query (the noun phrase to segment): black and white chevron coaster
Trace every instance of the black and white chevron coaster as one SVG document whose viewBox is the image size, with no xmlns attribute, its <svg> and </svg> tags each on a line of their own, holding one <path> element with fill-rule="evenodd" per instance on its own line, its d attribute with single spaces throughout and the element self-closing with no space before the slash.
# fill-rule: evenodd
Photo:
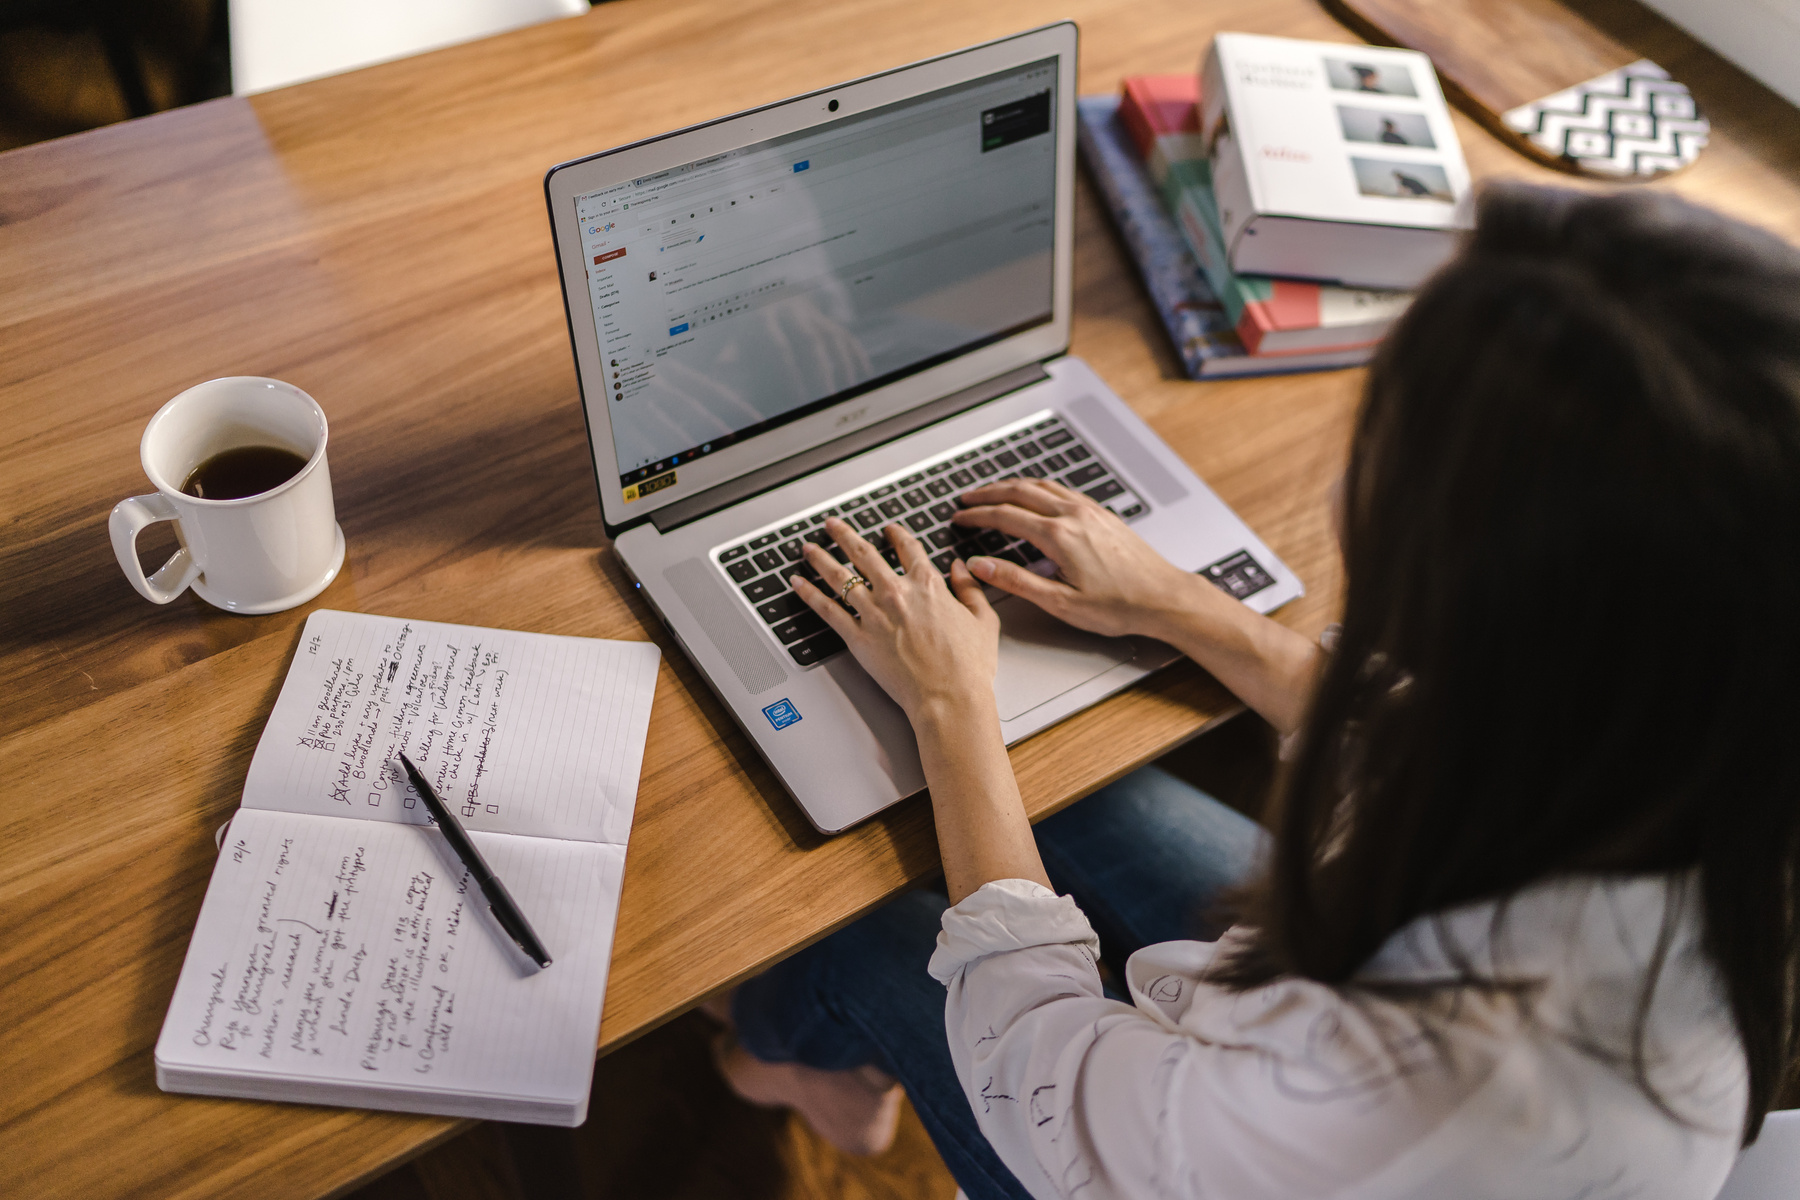
<svg viewBox="0 0 1800 1200">
<path fill-rule="evenodd" d="M 1502 114 L 1506 126 L 1529 140 L 1538 150 L 1583 173 L 1617 179 L 1657 177 L 1692 163 L 1706 143 L 1710 128 L 1686 86 L 1670 78 L 1668 72 L 1649 60 L 1641 60 Z"/>
</svg>

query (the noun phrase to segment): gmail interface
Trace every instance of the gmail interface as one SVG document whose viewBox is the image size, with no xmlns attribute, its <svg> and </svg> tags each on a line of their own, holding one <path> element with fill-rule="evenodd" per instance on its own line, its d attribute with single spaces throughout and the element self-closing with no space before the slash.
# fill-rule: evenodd
<svg viewBox="0 0 1800 1200">
<path fill-rule="evenodd" d="M 1055 182 L 1055 60 L 1048 60 L 575 198 L 621 486 L 629 500 L 668 484 L 679 464 L 1051 319 Z"/>
</svg>

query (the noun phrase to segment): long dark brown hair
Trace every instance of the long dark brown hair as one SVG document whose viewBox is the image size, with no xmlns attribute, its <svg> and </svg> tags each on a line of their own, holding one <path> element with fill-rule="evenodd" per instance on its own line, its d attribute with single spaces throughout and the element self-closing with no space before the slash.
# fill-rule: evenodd
<svg viewBox="0 0 1800 1200">
<path fill-rule="evenodd" d="M 1254 941 L 1223 969 L 1223 982 L 1247 988 L 1286 974 L 1342 983 L 1397 931 L 1417 918 L 1563 875 L 1699 871 L 1704 945 L 1721 974 L 1749 1066 L 1745 1141 L 1753 1140 L 1800 1042 L 1800 461 L 1800 255 L 1773 237 L 1658 193 L 1592 195 L 1510 186 L 1485 191 L 1468 245 L 1426 286 L 1383 346 L 1370 375 L 1345 482 L 1342 535 L 1348 587 L 1341 631 L 1276 801 L 1270 873 L 1249 898 Z"/>
</svg>

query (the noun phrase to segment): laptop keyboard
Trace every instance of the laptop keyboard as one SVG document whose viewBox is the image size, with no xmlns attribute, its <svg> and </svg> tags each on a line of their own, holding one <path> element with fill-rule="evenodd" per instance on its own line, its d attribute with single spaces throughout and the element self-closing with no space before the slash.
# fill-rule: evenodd
<svg viewBox="0 0 1800 1200">
<path fill-rule="evenodd" d="M 880 530 L 896 522 L 924 542 L 935 568 L 946 575 L 955 559 L 987 554 L 1031 569 L 1044 555 L 1029 543 L 992 530 L 968 529 L 950 524 L 960 494 L 981 484 L 1016 477 L 1052 478 L 1101 503 L 1129 522 L 1143 516 L 1148 507 L 1059 417 L 1040 414 L 921 464 L 898 472 L 868 488 L 791 517 L 714 552 L 715 561 L 756 616 L 799 666 L 812 666 L 845 649 L 843 641 L 792 592 L 789 581 L 795 574 L 823 587 L 802 553 L 805 542 L 817 543 L 841 563 L 848 559 L 823 528 L 827 518 L 837 515 L 859 530 L 898 571 L 898 557 Z"/>
</svg>

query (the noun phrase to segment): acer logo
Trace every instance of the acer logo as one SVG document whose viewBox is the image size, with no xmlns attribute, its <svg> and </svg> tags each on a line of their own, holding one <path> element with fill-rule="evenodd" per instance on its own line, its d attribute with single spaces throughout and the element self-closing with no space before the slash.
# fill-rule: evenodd
<svg viewBox="0 0 1800 1200">
<path fill-rule="evenodd" d="M 866 406 L 840 416 L 835 423 L 835 427 L 840 427 L 857 421 L 863 418 L 868 411 Z"/>
</svg>

